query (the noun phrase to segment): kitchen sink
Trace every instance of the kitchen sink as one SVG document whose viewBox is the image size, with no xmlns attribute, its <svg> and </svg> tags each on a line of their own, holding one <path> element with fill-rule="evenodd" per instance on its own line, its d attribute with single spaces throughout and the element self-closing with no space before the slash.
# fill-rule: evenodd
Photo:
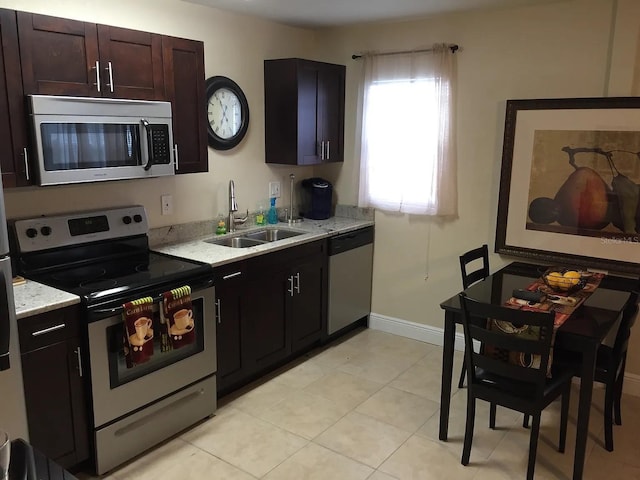
<svg viewBox="0 0 640 480">
<path fill-rule="evenodd" d="M 302 232 L 277 228 L 271 228 L 248 232 L 229 237 L 215 238 L 204 240 L 208 243 L 235 248 L 244 248 L 261 245 L 267 243 L 294 237 L 305 234 Z"/>
<path fill-rule="evenodd" d="M 261 240 L 267 242 L 271 242 L 293 237 L 304 234 L 301 232 L 276 228 L 261 230 L 253 232 L 248 232 L 242 236 L 249 239 Z"/>
<path fill-rule="evenodd" d="M 205 240 L 205 242 L 217 245 L 220 245 L 235 248 L 244 248 L 261 245 L 267 242 L 258 240 L 238 236 L 236 237 L 230 237 L 215 239 Z"/>
</svg>

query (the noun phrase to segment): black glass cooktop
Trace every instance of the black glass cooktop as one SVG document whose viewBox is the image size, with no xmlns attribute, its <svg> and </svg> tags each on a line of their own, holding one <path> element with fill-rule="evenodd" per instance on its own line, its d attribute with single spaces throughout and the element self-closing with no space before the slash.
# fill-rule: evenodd
<svg viewBox="0 0 640 480">
<path fill-rule="evenodd" d="M 78 295 L 87 303 L 114 298 L 130 299 L 125 297 L 140 293 L 142 297 L 148 295 L 145 291 L 149 292 L 166 285 L 170 288 L 176 288 L 188 283 L 190 279 L 210 272 L 210 266 L 187 260 L 152 252 L 143 252 L 122 258 L 106 260 L 66 268 L 62 267 L 45 272 L 28 274 L 28 278 L 64 291 Z"/>
</svg>

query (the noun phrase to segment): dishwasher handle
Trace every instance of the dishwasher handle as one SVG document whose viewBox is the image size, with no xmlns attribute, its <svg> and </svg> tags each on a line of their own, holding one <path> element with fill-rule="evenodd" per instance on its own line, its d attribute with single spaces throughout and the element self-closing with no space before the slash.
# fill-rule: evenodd
<svg viewBox="0 0 640 480">
<path fill-rule="evenodd" d="M 374 226 L 370 226 L 357 230 L 348 232 L 334 236 L 329 239 L 329 254 L 330 256 L 339 254 L 359 247 L 373 243 L 374 239 Z"/>
</svg>

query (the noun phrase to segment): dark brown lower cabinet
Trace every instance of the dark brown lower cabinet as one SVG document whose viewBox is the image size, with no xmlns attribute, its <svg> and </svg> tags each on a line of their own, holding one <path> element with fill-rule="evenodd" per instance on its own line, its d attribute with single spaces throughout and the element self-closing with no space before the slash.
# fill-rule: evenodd
<svg viewBox="0 0 640 480">
<path fill-rule="evenodd" d="M 89 437 L 87 404 L 81 360 L 80 325 L 77 306 L 61 309 L 18 320 L 25 396 L 29 434 L 29 443 L 48 457 L 65 468 L 73 467 L 89 458 Z"/>
<path fill-rule="evenodd" d="M 327 285 L 327 259 L 326 242 L 322 240 L 264 255 L 215 269 L 217 320 L 217 358 L 218 364 L 217 383 L 219 396 L 224 395 L 289 360 L 320 342 L 326 321 Z"/>
</svg>

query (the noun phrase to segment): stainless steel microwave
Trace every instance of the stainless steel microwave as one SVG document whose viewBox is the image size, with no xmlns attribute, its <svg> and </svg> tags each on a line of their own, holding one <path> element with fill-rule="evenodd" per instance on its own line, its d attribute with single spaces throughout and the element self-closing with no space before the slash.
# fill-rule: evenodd
<svg viewBox="0 0 640 480">
<path fill-rule="evenodd" d="M 173 149 L 171 106 L 169 102 L 62 96 L 29 95 L 29 103 L 39 185 L 52 185 L 112 180 L 145 178 L 171 175 L 175 173 Z"/>
</svg>

